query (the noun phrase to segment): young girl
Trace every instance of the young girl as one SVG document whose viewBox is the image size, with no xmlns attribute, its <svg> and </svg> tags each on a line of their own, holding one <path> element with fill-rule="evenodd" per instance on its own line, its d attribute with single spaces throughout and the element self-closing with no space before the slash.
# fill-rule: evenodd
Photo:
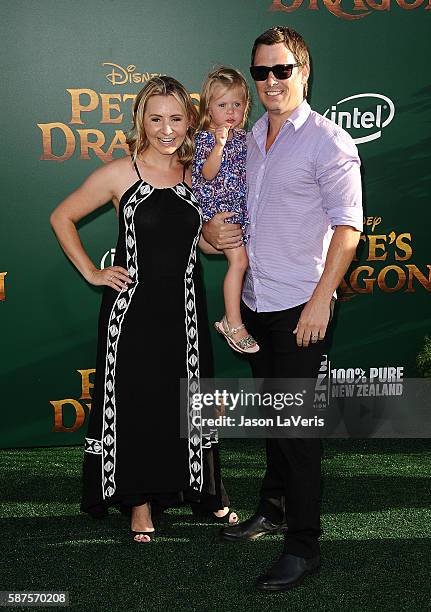
<svg viewBox="0 0 431 612">
<path fill-rule="evenodd" d="M 192 184 L 195 196 L 201 205 L 204 221 L 209 221 L 217 212 L 231 212 L 236 214 L 226 221 L 241 224 L 243 233 L 243 244 L 247 242 L 247 229 L 248 221 L 246 205 L 246 178 L 245 174 L 246 152 L 246 132 L 242 129 L 246 121 L 250 102 L 248 86 L 243 76 L 234 68 L 220 67 L 209 74 L 203 87 L 200 99 L 200 120 L 195 141 L 196 146 L 192 174 Z M 221 321 L 215 323 L 215 329 L 225 337 L 231 348 L 242 353 L 254 353 L 259 350 L 259 346 L 243 325 L 240 312 L 240 303 L 243 278 L 248 266 L 248 259 L 244 245 L 233 249 L 225 249 L 224 253 L 228 261 L 228 271 L 224 280 L 224 292 L 225 314 Z"/>
</svg>

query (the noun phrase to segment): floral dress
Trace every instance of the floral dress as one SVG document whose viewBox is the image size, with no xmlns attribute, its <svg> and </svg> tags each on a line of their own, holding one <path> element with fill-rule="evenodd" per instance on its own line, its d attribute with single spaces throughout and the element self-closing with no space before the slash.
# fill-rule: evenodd
<svg viewBox="0 0 431 612">
<path fill-rule="evenodd" d="M 223 151 L 222 162 L 218 173 L 212 180 L 206 180 L 202 175 L 202 168 L 215 144 L 215 135 L 209 131 L 201 131 L 196 134 L 195 141 L 195 153 L 192 171 L 192 185 L 194 194 L 201 207 L 203 220 L 208 221 L 218 212 L 234 212 L 235 216 L 229 218 L 225 222 L 241 224 L 245 243 L 247 239 L 247 227 L 249 223 L 247 212 L 246 157 L 247 150 L 246 143 L 246 132 L 241 129 L 235 129 L 231 140 L 227 141 Z"/>
</svg>

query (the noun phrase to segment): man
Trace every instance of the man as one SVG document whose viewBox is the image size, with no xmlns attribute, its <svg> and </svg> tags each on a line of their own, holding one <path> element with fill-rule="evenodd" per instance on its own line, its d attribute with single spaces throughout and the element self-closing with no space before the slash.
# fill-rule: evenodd
<svg viewBox="0 0 431 612">
<path fill-rule="evenodd" d="M 354 256 L 362 228 L 361 182 L 357 150 L 350 136 L 334 123 L 312 110 L 305 98 L 310 71 L 309 51 L 300 34 L 286 27 L 274 27 L 259 36 L 253 46 L 250 72 L 255 82 L 258 95 L 267 112 L 254 124 L 248 143 L 247 171 L 250 226 L 248 248 L 249 268 L 244 282 L 242 312 L 244 324 L 262 348 L 250 360 L 254 377 L 269 379 L 316 378 L 326 346 L 326 335 L 331 313 L 334 293 Z M 259 577 L 257 585 L 260 590 L 275 591 L 286 590 L 300 584 L 306 576 L 317 571 L 320 565 L 320 476 L 321 444 L 319 439 L 267 439 L 266 447 L 267 465 L 256 513 L 246 521 L 222 529 L 221 538 L 229 541 L 252 540 L 265 534 L 285 532 L 284 553 L 265 574 Z M 235 248 L 241 241 L 240 226 L 224 223 L 229 213 L 220 213 L 204 226 L 204 238 L 218 249 Z"/>
</svg>

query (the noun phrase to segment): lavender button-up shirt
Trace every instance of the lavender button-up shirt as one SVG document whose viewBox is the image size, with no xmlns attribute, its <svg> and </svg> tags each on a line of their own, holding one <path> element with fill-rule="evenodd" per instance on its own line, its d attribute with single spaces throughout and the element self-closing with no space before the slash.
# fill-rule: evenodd
<svg viewBox="0 0 431 612">
<path fill-rule="evenodd" d="M 268 129 L 268 115 L 261 116 L 248 136 L 247 173 L 248 192 L 247 203 L 250 220 L 248 250 L 249 267 L 245 278 L 242 297 L 249 308 L 259 312 L 278 311 L 294 307 L 309 300 L 322 274 L 334 227 L 347 224 L 362 232 L 363 220 L 360 169 L 360 162 L 355 144 L 349 134 L 334 123 L 311 109 L 305 99 L 282 127 L 267 154 L 265 149 Z"/>
</svg>

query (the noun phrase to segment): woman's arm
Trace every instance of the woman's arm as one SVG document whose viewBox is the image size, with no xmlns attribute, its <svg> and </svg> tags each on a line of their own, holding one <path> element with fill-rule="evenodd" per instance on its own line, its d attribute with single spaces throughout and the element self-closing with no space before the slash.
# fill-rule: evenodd
<svg viewBox="0 0 431 612">
<path fill-rule="evenodd" d="M 105 204 L 115 196 L 116 177 L 119 165 L 113 162 L 99 168 L 88 177 L 84 183 L 57 206 L 50 216 L 50 222 L 61 246 L 68 257 L 87 281 L 94 285 L 107 285 L 119 291 L 123 288 L 127 287 L 126 282 L 130 282 L 127 271 L 123 268 L 118 266 L 111 266 L 102 270 L 98 270 L 86 252 L 82 244 L 75 224 L 84 217 Z"/>
</svg>

